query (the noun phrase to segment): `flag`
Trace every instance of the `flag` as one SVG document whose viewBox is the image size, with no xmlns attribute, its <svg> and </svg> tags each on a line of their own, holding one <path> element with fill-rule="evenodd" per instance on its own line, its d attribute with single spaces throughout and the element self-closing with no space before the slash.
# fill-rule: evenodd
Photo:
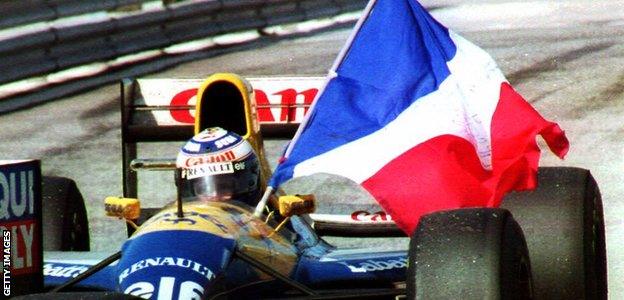
<svg viewBox="0 0 624 300">
<path fill-rule="evenodd" d="M 269 186 L 276 187 L 291 178 L 319 173 L 330 173 L 350 178 L 368 191 L 393 218 L 399 227 L 409 234 L 414 230 L 421 216 L 434 211 L 466 207 L 497 207 L 507 191 L 534 189 L 540 151 L 536 142 L 536 135 L 541 135 L 555 154 L 562 158 L 568 150 L 568 141 L 558 125 L 546 120 L 511 87 L 493 60 L 486 52 L 440 24 L 416 0 L 380 0 L 369 4 L 352 37 L 330 71 L 328 82 L 317 98 L 273 175 Z"/>
</svg>

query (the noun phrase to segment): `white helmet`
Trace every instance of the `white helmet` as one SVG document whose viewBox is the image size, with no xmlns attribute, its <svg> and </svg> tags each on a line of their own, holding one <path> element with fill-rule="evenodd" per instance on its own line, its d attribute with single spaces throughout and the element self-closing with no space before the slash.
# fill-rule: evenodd
<svg viewBox="0 0 624 300">
<path fill-rule="evenodd" d="M 250 143 L 237 134 L 218 127 L 212 127 L 204 130 L 193 137 L 181 148 L 177 156 L 176 165 L 180 172 L 178 187 L 180 191 L 182 201 L 222 201 L 237 200 L 255 206 L 261 193 L 259 161 Z"/>
</svg>

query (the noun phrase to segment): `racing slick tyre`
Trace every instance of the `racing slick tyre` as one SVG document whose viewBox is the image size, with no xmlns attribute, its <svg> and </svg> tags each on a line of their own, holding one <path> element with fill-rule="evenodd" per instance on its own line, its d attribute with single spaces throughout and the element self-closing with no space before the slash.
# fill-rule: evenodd
<svg viewBox="0 0 624 300">
<path fill-rule="evenodd" d="M 501 206 L 511 211 L 524 231 L 531 258 L 536 299 L 607 299 L 607 280 L 605 235 L 602 203 L 599 190 L 595 181 L 589 171 L 580 168 L 562 167 L 548 167 L 538 169 L 538 188 L 532 192 L 513 193 L 506 197 Z"/>
<path fill-rule="evenodd" d="M 84 200 L 74 181 L 65 177 L 42 176 L 42 188 L 43 224 L 42 228 L 43 232 L 43 248 L 47 251 L 89 251 L 90 247 L 90 242 L 88 228 L 88 223 Z"/>
<path fill-rule="evenodd" d="M 417 228 L 411 236 L 409 248 L 409 259 L 406 284 L 408 299 L 532 299 L 532 283 L 530 263 L 526 243 L 521 229 L 509 211 L 502 209 L 472 208 L 437 212 L 422 217 Z"/>
</svg>

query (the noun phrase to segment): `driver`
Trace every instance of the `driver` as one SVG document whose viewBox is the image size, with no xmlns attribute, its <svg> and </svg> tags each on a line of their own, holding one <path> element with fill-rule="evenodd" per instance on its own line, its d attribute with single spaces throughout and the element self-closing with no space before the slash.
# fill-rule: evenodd
<svg viewBox="0 0 624 300">
<path fill-rule="evenodd" d="M 212 127 L 202 131 L 189 140 L 179 151 L 176 162 L 176 167 L 178 168 L 177 179 L 181 201 L 203 201 L 203 202 L 236 200 L 254 207 L 261 195 L 260 172 L 259 161 L 250 143 L 237 134 L 218 127 Z"/>
</svg>

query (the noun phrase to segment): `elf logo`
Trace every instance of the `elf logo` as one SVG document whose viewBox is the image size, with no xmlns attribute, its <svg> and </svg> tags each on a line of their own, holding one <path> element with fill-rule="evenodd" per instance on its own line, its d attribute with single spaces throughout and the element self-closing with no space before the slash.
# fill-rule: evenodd
<svg viewBox="0 0 624 300">
<path fill-rule="evenodd" d="M 127 287 L 124 291 L 124 293 L 140 297 L 146 299 L 157 299 L 161 300 L 182 299 L 203 299 L 204 289 L 199 283 L 191 281 L 185 281 L 180 284 L 176 290 L 176 277 L 161 277 L 158 284 L 156 286 L 149 282 L 137 282 Z M 174 296 L 174 291 L 178 294 Z"/>
<path fill-rule="evenodd" d="M 407 258 L 403 257 L 398 257 L 400 258 L 385 260 L 373 260 L 371 259 L 361 262 L 354 263 L 340 262 L 339 263 L 347 267 L 351 272 L 356 273 L 361 273 L 381 271 L 396 269 L 407 268 Z"/>
</svg>

